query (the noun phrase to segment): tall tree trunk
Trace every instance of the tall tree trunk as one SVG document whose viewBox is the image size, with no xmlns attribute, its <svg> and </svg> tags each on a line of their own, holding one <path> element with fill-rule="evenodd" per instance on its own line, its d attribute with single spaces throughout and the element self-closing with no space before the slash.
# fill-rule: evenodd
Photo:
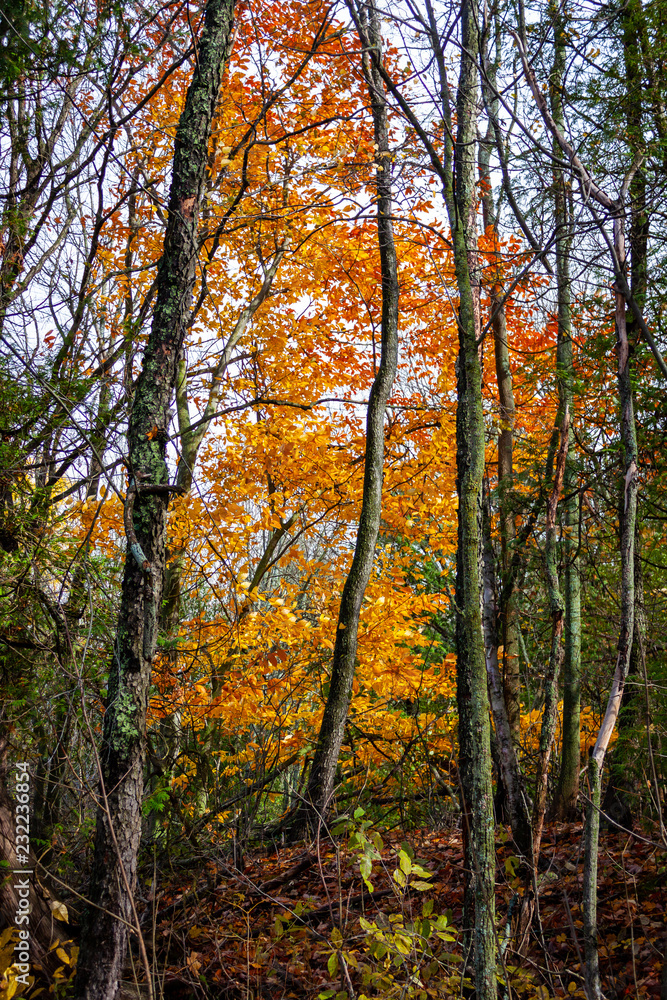
<svg viewBox="0 0 667 1000">
<path fill-rule="evenodd" d="M 521 56 L 524 73 L 545 124 L 568 159 L 582 187 L 593 218 L 610 246 L 615 283 L 615 318 L 618 364 L 618 388 L 620 411 L 620 431 L 623 459 L 623 478 L 619 505 L 621 547 L 621 610 L 617 659 L 608 703 L 588 768 L 590 799 L 585 832 L 584 887 L 584 929 L 586 986 L 589 1000 L 598 1000 L 601 994 L 597 949 L 596 911 L 598 838 L 601 774 L 607 748 L 617 719 L 631 658 L 634 629 L 634 542 L 636 523 L 638 476 L 638 453 L 631 378 L 631 355 L 625 307 L 630 307 L 638 327 L 649 346 L 663 375 L 667 368 L 641 313 L 641 309 L 628 284 L 625 238 L 626 201 L 627 191 L 640 164 L 636 154 L 617 198 L 613 198 L 595 182 L 565 135 L 553 119 L 529 62 L 521 38 L 512 32 Z M 604 223 L 596 212 L 595 203 L 607 211 L 613 220 L 613 244 L 609 239 Z"/>
<path fill-rule="evenodd" d="M 382 310 L 380 363 L 370 392 L 367 417 L 365 467 L 361 513 L 352 564 L 342 592 L 333 657 L 330 686 L 304 799 L 293 823 L 293 829 L 298 832 L 306 824 L 315 825 L 318 816 L 326 815 L 332 797 L 337 763 L 345 728 L 355 668 L 359 618 L 363 599 L 372 569 L 381 515 L 384 443 L 384 421 L 386 406 L 396 373 L 398 353 L 398 304 L 399 292 L 392 220 L 392 159 L 390 155 L 385 91 L 379 68 L 381 64 L 381 40 L 379 20 L 374 3 L 358 3 L 348 0 L 348 7 L 357 27 L 363 49 L 363 68 L 369 91 L 376 147 L 377 222 L 382 282 Z"/>
<path fill-rule="evenodd" d="M 646 19 L 640 0 L 630 0 L 622 8 L 621 18 L 625 77 L 625 105 L 628 141 L 635 161 L 639 160 L 645 147 L 643 128 L 644 65 L 641 43 L 645 46 L 647 42 Z M 630 232 L 629 237 L 630 260 L 629 265 L 631 293 L 643 314 L 647 287 L 647 263 L 649 220 L 646 208 L 646 177 L 640 165 L 632 178 L 629 189 Z M 638 508 L 635 528 L 634 571 L 635 612 L 633 645 L 629 672 L 646 682 L 645 648 L 647 627 L 644 600 L 640 545 L 640 513 Z M 629 826 L 632 821 L 630 808 L 624 794 L 629 789 L 630 781 L 622 761 L 618 761 L 616 747 L 610 763 L 609 776 L 602 809 L 621 821 L 622 825 Z M 619 736 L 625 727 L 631 727 L 639 711 L 638 698 L 633 698 L 635 705 L 634 711 L 629 703 L 632 690 L 625 689 L 619 721 Z M 628 345 L 632 354 L 641 337 L 636 317 L 630 311 L 626 316 Z M 653 757 L 647 718 L 647 732 L 650 763 L 653 772 Z"/>
<path fill-rule="evenodd" d="M 165 456 L 169 422 L 169 410 L 189 314 L 196 271 L 198 222 L 207 158 L 211 125 L 231 44 L 234 0 L 208 0 L 196 67 L 176 133 L 168 222 L 157 281 L 158 287 L 152 326 L 132 406 L 128 434 L 130 480 L 126 498 L 125 521 L 128 545 L 100 754 L 100 792 L 93 869 L 89 894 L 92 905 L 86 909 L 74 995 L 89 1000 L 114 1000 L 126 957 L 127 926 L 137 923 L 133 899 L 141 825 L 145 722 L 165 558 L 165 532 L 169 485 Z"/>
<path fill-rule="evenodd" d="M 634 566 L 634 543 L 636 524 L 638 473 L 638 454 L 630 366 L 630 353 L 626 322 L 626 301 L 616 283 L 616 325 L 621 435 L 623 454 L 623 475 L 619 508 L 621 523 L 621 613 L 616 667 L 604 718 L 589 763 L 590 805 L 585 829 L 584 880 L 585 903 L 584 913 L 585 977 L 590 1000 L 599 1000 L 601 993 L 597 948 L 596 903 L 597 893 L 597 864 L 601 774 L 606 752 L 618 715 L 632 655 L 635 609 Z M 626 265 L 624 222 L 620 209 L 614 221 L 614 248 L 619 270 L 624 273 Z"/>
<path fill-rule="evenodd" d="M 534 864 L 538 863 L 542 833 L 547 801 L 549 763 L 556 729 L 558 693 L 558 680 L 562 657 L 562 638 L 565 604 L 559 587 L 556 531 L 557 508 L 564 480 L 570 434 L 569 410 L 567 405 L 559 407 L 557 418 L 560 441 L 551 494 L 547 506 L 545 549 L 545 566 L 549 604 L 552 623 L 550 655 L 546 675 L 544 680 L 545 696 L 542 722 L 540 734 L 533 816 L 533 848 Z"/>
<path fill-rule="evenodd" d="M 573 536 L 579 520 L 576 486 L 576 459 L 574 451 L 574 408 L 570 262 L 570 250 L 572 241 L 571 208 L 571 183 L 567 171 L 555 170 L 554 175 L 554 193 L 556 234 L 556 266 L 558 297 L 558 333 L 556 367 L 560 411 L 569 413 L 568 448 L 563 481 L 564 500 L 563 504 L 564 608 L 563 707 L 562 747 L 559 780 L 554 811 L 562 819 L 573 818 L 576 812 L 579 784 L 580 762 L 580 722 L 581 620 L 579 568 L 577 555 L 578 539 Z M 564 127 L 562 90 L 566 62 L 567 18 L 560 4 L 552 0 L 550 7 L 554 36 L 554 62 L 550 82 L 550 100 L 553 119 L 559 129 Z M 554 155 L 558 157 L 559 149 L 554 138 Z"/>
<path fill-rule="evenodd" d="M 498 748 L 500 768 L 499 783 L 502 787 L 516 850 L 524 858 L 532 877 L 532 841 L 530 817 L 518 757 L 520 726 L 518 635 L 514 586 L 505 597 L 505 587 L 501 588 L 500 607 L 496 606 L 495 558 L 491 541 L 490 510 L 485 502 L 483 514 L 483 623 L 489 696 Z M 516 526 L 510 498 L 513 475 L 513 434 L 515 410 L 503 289 L 499 275 L 500 245 L 497 213 L 491 184 L 490 153 L 495 142 L 493 124 L 490 120 L 485 141 L 480 142 L 480 175 L 483 187 L 482 206 L 485 232 L 492 237 L 496 274 L 492 275 L 489 295 L 499 398 L 500 431 L 498 437 L 498 481 L 502 567 L 503 578 L 509 573 L 516 536 Z M 492 62 L 483 50 L 482 57 L 487 83 L 486 102 L 493 116 L 497 116 L 496 72 L 501 53 L 500 23 L 496 20 L 496 54 Z M 502 649 L 503 672 L 501 677 L 499 664 L 500 645 Z"/>
<path fill-rule="evenodd" d="M 632 0 L 623 9 L 623 41 L 626 72 L 628 129 L 634 164 L 632 172 L 623 184 L 614 220 L 615 290 L 615 311 L 618 364 L 618 383 L 623 469 L 619 506 L 621 565 L 621 612 L 616 666 L 605 714 L 589 763 L 590 801 L 585 832 L 584 881 L 584 931 L 586 987 L 590 1000 L 597 1000 L 602 996 L 598 961 L 596 911 L 598 842 L 602 768 L 607 748 L 620 710 L 627 676 L 631 665 L 635 627 L 635 540 L 637 529 L 638 452 L 631 371 L 632 336 L 638 337 L 646 285 L 648 223 L 645 210 L 645 187 L 639 166 L 643 147 L 641 98 L 643 77 L 638 35 L 643 19 L 641 0 Z M 630 181 L 630 239 L 631 259 L 630 290 L 635 307 L 629 317 L 626 312 L 628 264 L 625 241 L 625 190 Z"/>
<path fill-rule="evenodd" d="M 482 402 L 479 339 L 481 334 L 476 219 L 476 161 L 479 40 L 478 11 L 475 0 L 463 0 L 461 7 L 461 57 L 456 104 L 456 137 L 452 149 L 455 187 L 446 185 L 445 194 L 451 230 L 459 301 L 458 315 L 459 351 L 457 362 L 457 416 L 456 421 L 458 514 L 456 592 L 457 701 L 459 717 L 459 753 L 465 844 L 466 880 L 464 925 L 474 928 L 472 936 L 475 989 L 478 1000 L 494 1000 L 496 992 L 494 819 L 493 814 L 489 707 L 481 610 L 482 488 L 485 460 L 485 438 Z M 446 94 L 446 82 L 441 68 L 441 87 Z"/>
<path fill-rule="evenodd" d="M 509 573 L 516 537 L 516 525 L 512 502 L 515 406 L 505 306 L 500 278 L 498 272 L 491 280 L 489 294 L 499 406 L 500 429 L 498 435 L 498 482 L 502 567 L 503 579 Z M 513 586 L 506 595 L 503 586 L 498 611 L 502 652 L 502 677 L 505 706 L 512 741 L 517 752 L 520 738 L 520 684 L 517 597 Z M 491 183 L 490 156 L 491 148 L 495 143 L 495 122 L 498 117 L 499 105 L 496 83 L 497 68 L 501 58 L 501 20 L 495 18 L 496 52 L 492 62 L 483 51 L 482 56 L 487 84 L 485 98 L 490 117 L 486 138 L 480 145 L 480 173 L 484 187 L 482 201 L 484 230 L 492 236 L 497 272 L 501 254 L 497 214 Z"/>
</svg>

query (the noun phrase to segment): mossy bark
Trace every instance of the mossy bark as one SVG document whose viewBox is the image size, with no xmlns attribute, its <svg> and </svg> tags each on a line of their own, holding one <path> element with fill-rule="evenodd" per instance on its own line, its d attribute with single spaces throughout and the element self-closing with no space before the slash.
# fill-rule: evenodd
<svg viewBox="0 0 667 1000">
<path fill-rule="evenodd" d="M 476 221 L 476 171 L 479 34 L 476 0 L 463 0 L 461 7 L 461 58 L 456 102 L 457 122 L 453 148 L 454 186 L 445 192 L 451 230 L 459 301 L 458 315 L 459 353 L 457 361 L 457 414 L 456 421 L 458 517 L 456 588 L 457 701 L 459 717 L 459 753 L 465 845 L 466 880 L 464 926 L 471 927 L 475 989 L 478 1000 L 492 1000 L 496 997 L 495 883 L 494 827 L 490 741 L 490 719 L 480 601 L 482 542 L 482 488 L 485 459 L 485 438 L 482 402 L 479 340 L 481 331 Z"/>
<path fill-rule="evenodd" d="M 195 70 L 176 133 L 168 222 L 159 270 L 153 322 L 133 400 L 128 432 L 130 482 L 125 518 L 128 546 L 121 595 L 121 605 L 110 673 L 101 749 L 99 753 L 100 787 L 93 870 L 88 894 L 91 901 L 85 915 L 74 995 L 87 1000 L 113 1000 L 117 995 L 126 955 L 127 925 L 135 923 L 132 895 L 136 881 L 137 855 L 140 837 L 146 713 L 164 571 L 168 473 L 165 454 L 175 378 L 190 311 L 197 259 L 197 233 L 211 125 L 231 44 L 234 0 L 208 0 Z"/>
<path fill-rule="evenodd" d="M 490 153 L 495 141 L 495 123 L 499 114 L 499 102 L 496 82 L 497 70 L 501 60 L 501 19 L 495 17 L 495 54 L 492 61 L 484 51 L 482 56 L 487 84 L 485 91 L 485 105 L 489 110 L 490 118 L 485 141 L 480 143 L 480 172 L 483 188 L 482 205 L 484 229 L 493 242 L 497 274 L 491 280 L 489 291 L 490 320 L 493 333 L 494 354 L 499 406 L 498 457 L 497 467 L 502 569 L 503 579 L 509 574 L 516 541 L 516 523 L 512 500 L 513 476 L 514 427 L 516 414 L 505 305 L 500 275 L 501 249 L 497 212 L 491 184 Z M 502 588 L 498 610 L 499 628 L 499 645 L 502 649 L 502 685 L 507 718 L 515 751 L 519 748 L 521 717 L 518 618 L 517 597 L 513 586 L 507 592 Z"/>
<path fill-rule="evenodd" d="M 515 589 L 501 587 L 499 607 L 496 602 L 495 559 L 491 538 L 490 511 L 486 502 L 484 506 L 483 561 L 483 620 L 488 687 L 498 750 L 499 768 L 498 783 L 503 795 L 503 808 L 511 826 L 516 850 L 525 860 L 532 876 L 532 839 L 530 818 L 518 756 L 520 725 L 518 628 Z M 494 127 L 490 120 L 485 141 L 480 142 L 479 163 L 483 191 L 482 204 L 485 232 L 493 241 L 497 270 L 489 289 L 490 320 L 493 332 L 495 364 L 498 387 L 500 428 L 498 434 L 498 484 L 502 574 L 505 579 L 509 573 L 516 539 L 516 525 L 511 499 L 513 480 L 513 448 L 515 408 L 504 298 L 500 275 L 500 243 L 497 212 L 491 184 L 490 154 L 494 141 Z M 496 20 L 496 50 L 493 62 L 482 51 L 482 60 L 488 85 L 484 96 L 492 117 L 497 117 L 499 104 L 496 87 L 496 74 L 501 56 L 500 22 Z"/>
<path fill-rule="evenodd" d="M 500 773 L 499 778 L 506 795 L 505 812 L 510 822 L 515 848 L 527 870 L 528 877 L 532 877 L 532 831 L 523 779 L 512 737 L 499 667 L 497 632 L 498 613 L 496 609 L 495 560 L 490 531 L 490 514 L 485 503 L 483 518 L 483 621 L 487 675 L 489 698 L 494 721 Z"/>
<path fill-rule="evenodd" d="M 336 769 L 347 717 L 355 669 L 359 620 L 362 602 L 372 569 L 381 515 L 384 443 L 384 421 L 387 402 L 396 373 L 398 354 L 398 289 L 397 263 L 392 224 L 392 158 L 390 154 L 385 91 L 379 68 L 381 60 L 381 41 L 379 20 L 374 3 L 358 4 L 349 2 L 348 7 L 355 22 L 365 51 L 363 66 L 370 97 L 376 147 L 377 222 L 382 282 L 382 310 L 380 363 L 369 395 L 362 504 L 352 564 L 344 585 L 339 612 L 328 695 L 302 807 L 298 810 L 293 825 L 295 831 L 303 830 L 305 825 L 316 826 L 320 817 L 326 815 L 332 799 Z"/>
<path fill-rule="evenodd" d="M 558 558 L 556 538 L 557 508 L 563 484 L 567 459 L 570 433 L 569 411 L 567 405 L 559 407 L 557 418 L 560 441 L 552 490 L 547 505 L 545 548 L 545 567 L 550 614 L 552 624 L 550 654 L 544 682 L 545 697 L 540 735 L 532 826 L 533 830 L 533 853 L 534 865 L 538 864 L 542 832 L 547 801 L 549 763 L 556 729 L 558 694 L 558 681 L 562 658 L 562 639 L 565 605 L 560 589 L 558 575 Z"/>
</svg>

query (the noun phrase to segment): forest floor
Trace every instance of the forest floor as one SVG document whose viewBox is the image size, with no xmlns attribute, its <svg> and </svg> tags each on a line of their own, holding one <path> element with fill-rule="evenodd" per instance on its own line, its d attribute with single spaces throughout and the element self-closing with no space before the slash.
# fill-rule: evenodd
<svg viewBox="0 0 667 1000">
<path fill-rule="evenodd" d="M 370 895 L 360 875 L 359 852 L 324 841 L 304 852 L 304 846 L 248 853 L 237 868 L 227 860 L 191 861 L 188 871 L 173 869 L 157 886 L 142 921 L 149 955 L 162 977 L 157 993 L 170 1000 L 189 997 L 245 1000 L 343 996 L 343 992 L 371 997 L 430 998 L 462 996 L 461 934 L 464 872 L 460 831 L 414 832 L 404 837 L 390 833 L 371 877 L 374 893 Z M 545 1000 L 550 996 L 585 997 L 581 970 L 582 934 L 582 840 L 580 824 L 552 824 L 545 829 L 539 885 L 539 934 L 536 921 L 521 959 L 513 951 L 518 909 L 517 890 L 522 891 L 510 842 L 498 842 L 496 917 L 501 946 L 507 941 L 504 962 L 512 993 L 519 1000 Z M 648 830 L 641 837 L 605 832 L 600 837 L 598 924 L 603 992 L 609 1000 L 658 997 L 666 943 L 667 851 Z M 401 892 L 393 876 L 401 846 L 409 843 L 416 861 L 432 873 L 430 890 Z"/>
</svg>

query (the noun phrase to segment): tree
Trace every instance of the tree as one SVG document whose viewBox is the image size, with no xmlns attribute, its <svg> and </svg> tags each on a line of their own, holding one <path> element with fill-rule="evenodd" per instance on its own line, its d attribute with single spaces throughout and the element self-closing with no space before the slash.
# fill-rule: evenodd
<svg viewBox="0 0 667 1000">
<path fill-rule="evenodd" d="M 123 114 L 115 121 L 113 107 L 121 107 L 128 119 L 137 114 L 143 101 L 133 93 L 134 77 L 148 70 L 149 88 L 159 89 L 181 60 L 164 52 L 168 40 L 178 48 L 181 8 L 174 9 L 161 25 L 140 18 L 124 36 L 115 12 L 108 8 L 49 9 L 17 4 L 3 12 L 6 54 L 0 89 L 3 128 L 2 249 L 0 256 L 0 333 L 2 340 L 0 378 L 4 400 L 2 474 L 0 482 L 0 540 L 6 559 L 2 598 L 7 609 L 18 599 L 25 616 L 5 619 L 2 682 L 7 709 L 0 720 L 0 741 L 9 757 L 12 748 L 15 707 L 32 694 L 38 672 L 64 677 L 71 673 L 86 589 L 83 553 L 75 548 L 68 553 L 59 534 L 57 505 L 72 490 L 71 480 L 81 478 L 84 494 L 96 496 L 103 465 L 102 457 L 122 407 L 109 398 L 108 375 L 131 334 L 113 344 L 94 299 L 96 273 L 105 228 L 122 203 L 108 182 Z M 65 709 L 64 685 L 57 685 L 58 711 L 50 726 L 36 720 L 37 758 L 53 760 L 54 741 L 58 749 L 52 773 L 35 770 L 35 835 L 48 842 L 59 819 L 58 783 L 65 769 L 73 715 Z M 51 930 L 45 900 L 33 902 L 45 918 L 34 924 L 35 947 L 41 955 L 49 949 Z M 11 830 L 11 791 L 2 784 L 0 812 L 4 830 Z M 5 841 L 1 860 L 10 862 L 14 849 Z M 11 910 L 12 898 L 2 900 L 3 909 Z"/>
<path fill-rule="evenodd" d="M 145 721 L 164 571 L 166 514 L 170 490 L 165 455 L 171 401 L 188 320 L 196 271 L 198 224 L 202 200 L 210 132 L 232 38 L 234 6 L 232 0 L 208 0 L 195 69 L 176 132 L 173 171 L 163 254 L 158 271 L 156 300 L 152 326 L 132 404 L 128 434 L 128 464 L 130 479 L 125 504 L 124 521 L 128 544 L 117 635 L 115 640 L 100 755 L 100 784 L 94 866 L 90 891 L 92 906 L 87 912 L 75 991 L 79 997 L 116 997 L 125 956 L 128 925 L 138 927 L 133 897 L 141 822 Z"/>
<path fill-rule="evenodd" d="M 374 128 L 377 171 L 377 220 L 382 288 L 382 313 L 380 358 L 368 401 L 363 497 L 353 560 L 342 594 L 334 649 L 329 692 L 305 795 L 305 809 L 297 813 L 296 824 L 301 825 L 306 817 L 315 827 L 314 816 L 325 817 L 329 810 L 340 749 L 342 743 L 354 676 L 359 622 L 362 603 L 372 571 L 382 509 L 382 496 L 385 411 L 396 372 L 398 360 L 398 320 L 399 298 L 397 263 L 392 221 L 392 171 L 387 112 L 384 85 L 378 67 L 381 63 L 381 38 L 377 11 L 372 3 L 366 8 L 349 5 L 364 52 L 362 63 L 368 89 Z"/>
<path fill-rule="evenodd" d="M 570 181 L 566 172 L 558 171 L 554 179 L 555 222 L 557 231 L 556 252 L 556 266 L 558 286 L 558 342 L 556 359 L 561 427 L 567 413 L 567 451 L 563 476 L 565 586 L 564 590 L 563 723 L 562 745 L 559 780 L 555 809 L 562 819 L 576 814 L 579 785 L 580 759 L 580 716 L 581 624 L 580 587 L 577 546 L 573 535 L 579 521 L 574 432 L 575 408 L 571 308 L 570 258 L 572 239 L 572 197 Z M 567 23 L 557 6 L 551 5 L 554 36 L 554 63 L 550 86 L 550 102 L 555 124 L 562 130 L 564 125 L 562 91 L 566 52 L 565 36 Z M 553 151 L 558 155 L 557 145 Z"/>
</svg>

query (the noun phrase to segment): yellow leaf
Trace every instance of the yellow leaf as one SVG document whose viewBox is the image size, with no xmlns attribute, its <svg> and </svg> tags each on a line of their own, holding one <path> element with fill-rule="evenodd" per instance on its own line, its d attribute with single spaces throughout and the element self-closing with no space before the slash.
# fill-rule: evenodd
<svg viewBox="0 0 667 1000">
<path fill-rule="evenodd" d="M 12 926 L 8 926 L 5 930 L 0 936 L 0 949 L 3 949 L 6 945 L 12 941 L 13 937 L 16 932 L 16 928 Z"/>
<path fill-rule="evenodd" d="M 70 957 L 64 949 L 60 947 L 56 949 L 56 954 L 60 959 L 62 961 L 67 964 L 70 964 Z"/>
<path fill-rule="evenodd" d="M 66 905 L 60 902 L 53 900 L 50 904 L 51 911 L 56 919 L 67 923 L 69 919 Z"/>
</svg>

